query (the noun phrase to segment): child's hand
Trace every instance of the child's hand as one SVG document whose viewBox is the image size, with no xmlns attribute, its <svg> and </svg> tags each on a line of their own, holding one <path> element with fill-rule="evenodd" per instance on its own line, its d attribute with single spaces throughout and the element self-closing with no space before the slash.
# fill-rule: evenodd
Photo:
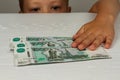
<svg viewBox="0 0 120 80">
<path fill-rule="evenodd" d="M 111 23 L 107 21 L 100 21 L 94 20 L 86 24 L 75 34 L 73 38 L 74 40 L 73 44 L 72 42 L 72 47 L 76 48 L 80 48 L 78 49 L 82 50 L 86 48 L 89 48 L 90 50 L 94 50 L 98 47 L 104 42 L 104 47 L 108 49 L 108 47 L 109 49 L 113 41 L 114 37 L 114 24 Z"/>
</svg>

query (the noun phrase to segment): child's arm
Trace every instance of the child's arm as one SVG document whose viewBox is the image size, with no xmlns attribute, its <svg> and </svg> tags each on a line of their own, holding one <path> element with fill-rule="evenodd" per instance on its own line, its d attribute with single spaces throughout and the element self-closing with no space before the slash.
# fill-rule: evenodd
<svg viewBox="0 0 120 80">
<path fill-rule="evenodd" d="M 120 8 L 119 0 L 100 0 L 91 8 L 90 12 L 94 12 L 98 14 L 97 15 L 96 18 L 92 21 L 88 23 L 83 26 L 82 27 L 74 36 L 73 39 L 74 37 L 74 42 L 72 43 L 72 47 L 76 47 L 80 49 L 81 50 L 88 47 L 90 50 L 94 50 L 98 47 L 104 42 L 104 47 L 106 48 L 110 48 L 111 45 L 113 41 L 114 37 L 114 26 L 115 20 L 119 12 Z"/>
</svg>

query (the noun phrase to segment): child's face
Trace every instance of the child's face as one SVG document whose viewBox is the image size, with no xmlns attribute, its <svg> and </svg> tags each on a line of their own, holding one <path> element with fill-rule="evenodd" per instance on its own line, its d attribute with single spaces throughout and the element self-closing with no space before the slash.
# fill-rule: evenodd
<svg viewBox="0 0 120 80">
<path fill-rule="evenodd" d="M 23 11 L 21 12 L 26 13 L 57 13 L 70 12 L 70 7 L 68 7 L 68 4 L 66 0 L 24 0 L 23 9 Z"/>
</svg>

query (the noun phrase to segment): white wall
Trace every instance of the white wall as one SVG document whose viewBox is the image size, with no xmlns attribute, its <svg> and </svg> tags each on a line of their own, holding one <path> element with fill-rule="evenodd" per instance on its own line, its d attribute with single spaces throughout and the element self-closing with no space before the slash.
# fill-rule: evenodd
<svg viewBox="0 0 120 80">
<path fill-rule="evenodd" d="M 0 13 L 3 12 L 1 13 L 13 12 L 17 12 L 19 8 L 18 5 L 18 0 L 0 0 Z"/>
<path fill-rule="evenodd" d="M 75 12 L 80 11 L 84 12 L 88 11 L 97 0 L 70 0 L 70 4 L 72 7 L 72 11 Z"/>
<path fill-rule="evenodd" d="M 74 12 L 78 11 L 82 11 L 85 12 L 89 10 L 90 8 L 97 0 L 70 0 L 70 4 L 72 7 L 72 11 L 76 11 Z M 18 0 L 0 0 L 0 13 L 9 13 L 7 12 L 14 13 L 19 11 L 19 9 Z"/>
</svg>

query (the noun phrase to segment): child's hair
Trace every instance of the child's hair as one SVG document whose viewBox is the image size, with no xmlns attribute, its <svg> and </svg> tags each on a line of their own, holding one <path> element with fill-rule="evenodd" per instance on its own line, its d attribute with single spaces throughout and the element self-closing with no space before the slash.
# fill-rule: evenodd
<svg viewBox="0 0 120 80">
<path fill-rule="evenodd" d="M 19 0 L 19 2 L 20 10 L 23 11 L 24 0 Z"/>
<path fill-rule="evenodd" d="M 19 0 L 19 2 L 20 10 L 23 11 L 24 0 Z M 66 1 L 67 5 L 69 5 L 69 0 L 63 0 Z"/>
</svg>

